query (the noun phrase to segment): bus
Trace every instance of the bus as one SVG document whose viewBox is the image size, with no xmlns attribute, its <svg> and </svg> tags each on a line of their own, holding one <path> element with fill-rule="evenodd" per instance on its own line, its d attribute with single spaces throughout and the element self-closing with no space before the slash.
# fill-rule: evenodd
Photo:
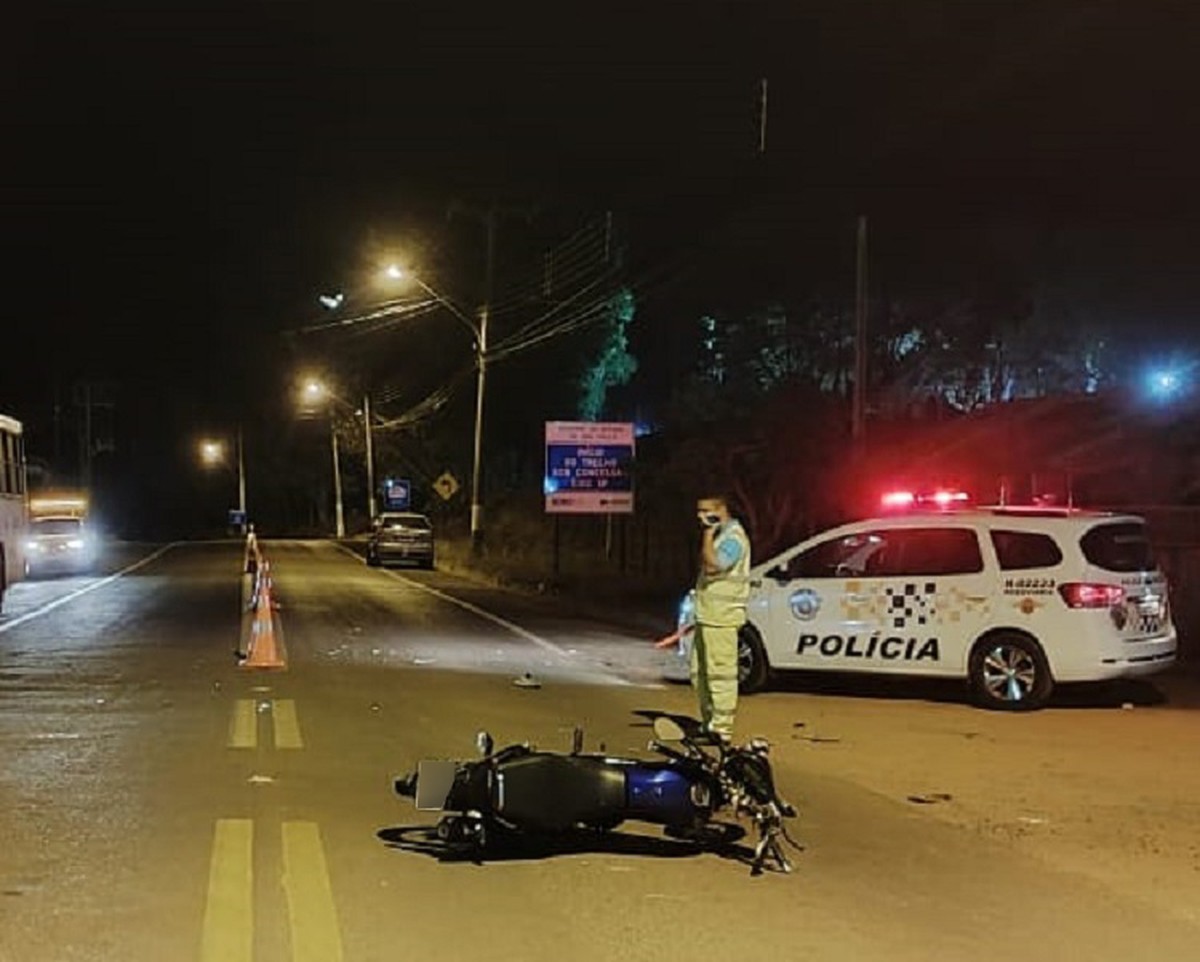
<svg viewBox="0 0 1200 962">
<path fill-rule="evenodd" d="M 25 570 L 23 545 L 27 524 L 26 468 L 22 424 L 14 418 L 0 414 L 0 610 L 3 606 L 3 598 L 7 587 L 24 576 Z"/>
</svg>

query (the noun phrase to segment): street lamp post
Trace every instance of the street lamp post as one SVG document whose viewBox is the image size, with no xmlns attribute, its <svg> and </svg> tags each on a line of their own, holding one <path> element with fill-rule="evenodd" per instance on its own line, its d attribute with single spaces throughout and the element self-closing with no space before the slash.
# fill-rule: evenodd
<svg viewBox="0 0 1200 962">
<path fill-rule="evenodd" d="M 243 436 L 242 427 L 239 423 L 237 431 L 237 459 L 238 481 L 238 501 L 242 532 L 245 533 L 247 525 L 246 488 Z"/>
<path fill-rule="evenodd" d="M 416 275 L 393 264 L 388 266 L 384 272 L 389 279 L 398 280 L 409 278 L 431 297 L 450 311 L 472 333 L 475 350 L 475 362 L 477 376 L 471 492 L 470 525 L 472 549 L 478 549 L 482 539 L 482 500 L 481 496 L 482 452 L 482 432 L 487 365 L 487 340 L 489 307 L 486 303 L 481 310 L 478 323 L 473 320 L 455 304 L 437 291 Z"/>
<path fill-rule="evenodd" d="M 333 403 L 337 402 L 348 408 L 354 409 L 350 404 L 331 390 L 324 382 L 313 379 L 305 383 L 304 392 L 306 400 L 314 404 L 326 399 L 330 401 L 329 410 L 335 491 L 335 518 L 337 537 L 345 537 L 343 497 L 342 493 L 339 444 L 336 430 Z M 364 431 L 366 466 L 368 519 L 373 520 L 376 515 L 374 452 L 373 447 L 372 413 L 369 394 L 364 394 L 362 409 L 364 421 Z"/>
<path fill-rule="evenodd" d="M 335 514 L 336 536 L 340 539 L 345 537 L 343 502 L 340 466 L 339 449 L 335 417 L 331 406 L 330 413 L 330 430 L 333 473 L 335 493 Z"/>
<path fill-rule="evenodd" d="M 238 509 L 241 519 L 240 526 L 244 534 L 246 527 L 246 485 L 242 428 L 239 424 L 236 434 L 236 449 L 237 461 L 236 468 L 238 488 Z M 206 439 L 200 442 L 199 450 L 202 463 L 207 467 L 215 467 L 219 465 L 228 465 L 226 454 L 226 440 Z"/>
<path fill-rule="evenodd" d="M 374 464 L 372 424 L 372 417 L 369 394 L 364 394 L 363 405 L 366 469 L 368 493 L 368 523 L 374 522 L 376 515 Z"/>
<path fill-rule="evenodd" d="M 477 376 L 476 404 L 473 445 L 472 496 L 470 514 L 470 530 L 472 547 L 478 549 L 482 534 L 481 469 L 482 430 L 487 360 L 487 324 L 489 311 L 486 306 L 481 312 L 477 340 L 476 358 Z"/>
</svg>

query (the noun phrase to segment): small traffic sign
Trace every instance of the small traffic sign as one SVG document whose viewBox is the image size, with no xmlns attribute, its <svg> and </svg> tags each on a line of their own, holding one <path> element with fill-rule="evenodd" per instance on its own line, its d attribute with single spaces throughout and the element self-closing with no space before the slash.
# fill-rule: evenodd
<svg viewBox="0 0 1200 962">
<path fill-rule="evenodd" d="M 434 489 L 442 499 L 448 501 L 457 493 L 460 488 L 460 484 L 453 474 L 446 470 L 434 481 L 433 485 Z"/>
<path fill-rule="evenodd" d="M 411 482 L 406 479 L 388 479 L 385 483 L 385 506 L 391 510 L 408 510 L 411 505 Z"/>
</svg>

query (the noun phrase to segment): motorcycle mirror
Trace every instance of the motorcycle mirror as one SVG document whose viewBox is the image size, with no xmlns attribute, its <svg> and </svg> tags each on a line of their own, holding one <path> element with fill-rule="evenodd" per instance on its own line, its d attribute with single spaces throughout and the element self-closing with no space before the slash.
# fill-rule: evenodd
<svg viewBox="0 0 1200 962">
<path fill-rule="evenodd" d="M 492 754 L 494 745 L 492 737 L 486 730 L 480 730 L 476 736 L 476 745 L 480 755 L 484 757 L 488 757 Z"/>
<path fill-rule="evenodd" d="M 659 716 L 654 719 L 653 726 L 654 736 L 661 741 L 682 741 L 685 737 L 685 731 L 678 723 L 666 716 Z"/>
</svg>

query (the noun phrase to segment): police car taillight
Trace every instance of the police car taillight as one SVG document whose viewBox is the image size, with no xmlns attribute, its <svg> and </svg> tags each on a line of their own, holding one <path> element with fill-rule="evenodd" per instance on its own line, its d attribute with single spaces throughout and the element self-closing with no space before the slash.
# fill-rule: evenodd
<svg viewBox="0 0 1200 962">
<path fill-rule="evenodd" d="M 1069 608 L 1108 608 L 1120 605 L 1125 601 L 1125 592 L 1123 586 L 1104 583 L 1085 583 L 1072 582 L 1061 584 L 1058 591 Z"/>
</svg>

